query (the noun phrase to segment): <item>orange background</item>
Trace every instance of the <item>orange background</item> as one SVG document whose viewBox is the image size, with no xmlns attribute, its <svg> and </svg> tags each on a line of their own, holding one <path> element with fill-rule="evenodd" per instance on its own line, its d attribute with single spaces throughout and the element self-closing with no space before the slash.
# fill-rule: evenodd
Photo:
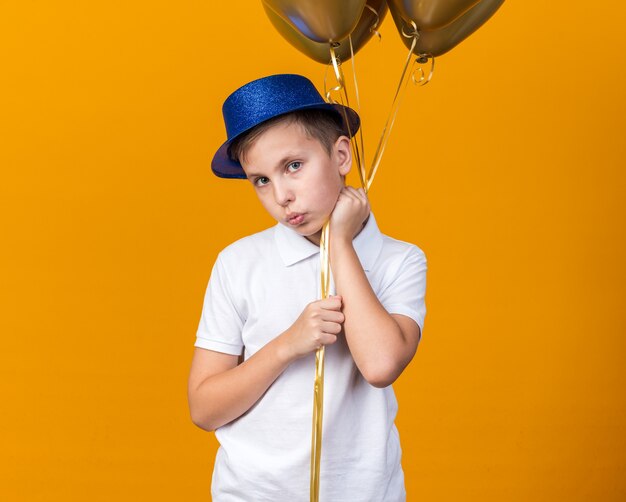
<svg viewBox="0 0 626 502">
<path fill-rule="evenodd" d="M 216 253 L 235 239 L 273 224 L 246 183 L 214 178 L 208 160 L 224 138 L 220 107 L 227 94 L 245 82 L 274 72 L 299 72 L 322 84 L 323 68 L 291 48 L 272 28 L 258 1 L 236 2 L 20 2 L 13 0 L 0 5 L 0 137 L 1 313 L 0 388 L 0 499 L 14 501 L 207 500 L 216 440 L 192 424 L 187 411 L 186 382 L 205 288 Z M 423 341 L 415 359 L 396 385 L 409 501 L 617 501 L 626 499 L 625 242 L 625 43 L 621 32 L 626 8 L 618 3 L 508 2 L 476 33 L 438 61 L 434 78 L 426 87 L 409 89 L 370 199 L 383 232 L 421 246 L 428 258 L 427 314 Z M 383 124 L 406 51 L 388 17 L 381 28 L 382 44 L 374 40 L 356 57 L 369 152 Z"/>
</svg>

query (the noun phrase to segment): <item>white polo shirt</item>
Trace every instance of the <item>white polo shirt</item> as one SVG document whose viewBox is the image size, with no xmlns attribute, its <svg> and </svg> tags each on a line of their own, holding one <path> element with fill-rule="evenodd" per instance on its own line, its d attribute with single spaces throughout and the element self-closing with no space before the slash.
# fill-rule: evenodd
<svg viewBox="0 0 626 502">
<path fill-rule="evenodd" d="M 291 326 L 308 303 L 319 299 L 320 265 L 319 248 L 287 226 L 278 224 L 268 229 L 246 237 L 228 246 L 218 255 L 207 289 L 195 347 L 248 357 Z M 220 445 L 216 458 L 212 484 L 213 502 L 305 502 L 309 500 L 311 435 L 315 357 L 311 355 L 294 362 L 283 372 L 254 406 L 239 418 L 217 429 L 215 433 Z M 352 358 L 344 338 L 340 336 L 336 343 L 326 347 L 323 429 L 320 480 L 320 502 L 400 502 L 406 499 L 398 433 L 394 423 L 398 404 L 391 386 L 382 389 L 371 386 L 361 375 Z M 374 291 L 388 312 L 406 315 L 415 320 L 422 331 L 425 317 L 426 257 L 420 247 L 382 235 L 371 213 L 368 222 L 354 240 L 354 247 Z"/>
</svg>

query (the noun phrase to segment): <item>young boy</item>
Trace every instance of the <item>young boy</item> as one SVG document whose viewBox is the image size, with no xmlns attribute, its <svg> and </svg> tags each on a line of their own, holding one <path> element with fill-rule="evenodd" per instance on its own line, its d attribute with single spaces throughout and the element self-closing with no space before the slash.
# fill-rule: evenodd
<svg viewBox="0 0 626 502">
<path fill-rule="evenodd" d="M 223 105 L 228 139 L 213 157 L 212 168 L 217 177 L 248 179 L 265 210 L 278 222 L 275 226 L 232 243 L 218 255 L 206 292 L 189 379 L 189 403 L 192 421 L 203 430 L 214 431 L 219 442 L 212 483 L 213 502 L 296 502 L 309 500 L 310 464 L 315 349 L 326 345 L 325 386 L 320 486 L 321 502 L 398 502 L 406 499 L 398 433 L 394 423 L 398 404 L 391 386 L 412 358 L 420 340 L 425 315 L 426 257 L 420 248 L 381 234 L 363 191 L 344 185 L 352 163 L 349 137 L 359 129 L 359 116 L 350 108 L 325 103 L 309 79 L 296 75 L 276 75 L 253 81 L 234 92 Z M 338 294 L 320 301 L 320 269 L 319 246 L 322 225 L 329 219 L 330 223 L 331 288 Z"/>
</svg>

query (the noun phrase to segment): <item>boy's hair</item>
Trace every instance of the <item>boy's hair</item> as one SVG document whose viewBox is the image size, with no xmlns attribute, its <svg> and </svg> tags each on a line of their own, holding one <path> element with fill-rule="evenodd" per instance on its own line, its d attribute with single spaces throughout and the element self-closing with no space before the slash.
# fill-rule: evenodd
<svg viewBox="0 0 626 502">
<path fill-rule="evenodd" d="M 330 156 L 334 144 L 341 135 L 348 135 L 345 130 L 341 116 L 336 112 L 318 109 L 306 109 L 292 112 L 272 118 L 256 126 L 239 137 L 233 140 L 228 149 L 228 155 L 232 161 L 241 162 L 247 152 L 260 135 L 275 125 L 284 123 L 289 124 L 294 123 L 300 125 L 308 136 L 317 139 Z"/>
</svg>

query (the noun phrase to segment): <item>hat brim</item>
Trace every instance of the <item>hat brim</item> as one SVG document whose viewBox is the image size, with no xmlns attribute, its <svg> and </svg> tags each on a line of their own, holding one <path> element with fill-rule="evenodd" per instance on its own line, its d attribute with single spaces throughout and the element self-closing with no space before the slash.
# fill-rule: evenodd
<svg viewBox="0 0 626 502">
<path fill-rule="evenodd" d="M 258 125 L 258 124 L 243 131 L 227 141 L 218 149 L 213 158 L 211 164 L 211 169 L 215 175 L 222 178 L 239 179 L 247 179 L 246 175 L 240 163 L 232 160 L 228 154 L 228 150 L 232 142 Z M 301 106 L 283 113 L 279 113 L 266 118 L 265 121 L 289 113 L 300 110 L 315 109 L 328 110 L 338 113 L 341 118 L 345 134 L 350 137 L 354 136 L 360 127 L 360 119 L 357 113 L 353 109 L 339 104 L 319 103 Z"/>
</svg>

